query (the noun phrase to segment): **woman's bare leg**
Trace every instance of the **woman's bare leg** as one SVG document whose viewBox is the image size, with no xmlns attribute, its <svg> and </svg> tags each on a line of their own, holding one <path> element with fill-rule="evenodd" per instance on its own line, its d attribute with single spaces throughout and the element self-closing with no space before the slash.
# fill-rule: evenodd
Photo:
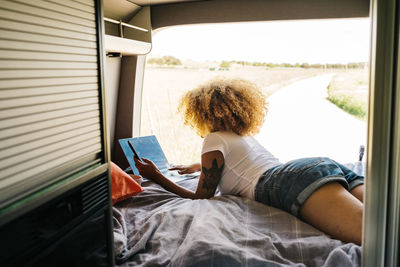
<svg viewBox="0 0 400 267">
<path fill-rule="evenodd" d="M 308 198 L 300 210 L 301 217 L 307 222 L 324 232 L 330 235 L 334 238 L 339 239 L 345 242 L 352 242 L 361 246 L 362 232 L 362 222 L 363 204 L 355 197 L 351 194 L 342 186 L 338 182 L 333 182 L 321 187 Z"/>
<path fill-rule="evenodd" d="M 357 186 L 350 191 L 350 193 L 354 196 L 359 200 L 362 202 L 363 202 L 364 196 L 364 185 L 361 185 Z"/>
</svg>

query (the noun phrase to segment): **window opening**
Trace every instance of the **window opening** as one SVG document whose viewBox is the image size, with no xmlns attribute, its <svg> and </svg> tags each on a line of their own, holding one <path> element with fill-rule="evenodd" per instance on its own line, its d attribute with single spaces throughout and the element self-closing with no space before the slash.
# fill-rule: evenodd
<svg viewBox="0 0 400 267">
<path fill-rule="evenodd" d="M 183 125 L 182 117 L 177 112 L 177 105 L 180 97 L 183 93 L 216 76 L 241 77 L 256 83 L 268 97 L 269 109 L 264 125 L 257 136 L 258 140 L 283 162 L 296 158 L 312 156 L 327 156 L 342 163 L 355 162 L 359 159 L 359 148 L 366 145 L 366 124 L 368 91 L 369 19 L 338 19 L 334 20 L 314 20 L 179 26 L 162 30 L 153 36 L 153 51 L 147 57 L 142 104 L 141 135 L 156 135 L 169 161 L 178 164 L 187 164 L 199 161 L 202 139 L 191 130 Z"/>
</svg>

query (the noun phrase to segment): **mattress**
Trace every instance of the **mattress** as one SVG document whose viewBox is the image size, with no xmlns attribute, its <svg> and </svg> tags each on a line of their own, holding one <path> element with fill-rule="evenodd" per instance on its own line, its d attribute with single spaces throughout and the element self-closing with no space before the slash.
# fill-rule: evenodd
<svg viewBox="0 0 400 267">
<path fill-rule="evenodd" d="M 361 266 L 361 247 L 351 243 L 346 243 L 332 238 L 308 224 L 286 212 L 243 197 L 227 195 L 223 196 L 218 195 L 210 199 L 198 200 L 185 199 L 167 191 L 157 184 L 148 181 L 143 185 L 145 191 L 133 197 L 116 204 L 113 208 L 114 240 L 114 246 L 117 266 Z M 178 183 L 189 189 L 195 190 L 199 178 L 193 178 Z M 351 168 L 364 169 L 357 163 L 347 165 Z"/>
</svg>

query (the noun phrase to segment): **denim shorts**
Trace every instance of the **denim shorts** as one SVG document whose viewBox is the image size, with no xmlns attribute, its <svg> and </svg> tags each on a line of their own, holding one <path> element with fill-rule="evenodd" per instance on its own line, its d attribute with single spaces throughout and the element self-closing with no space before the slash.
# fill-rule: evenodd
<svg viewBox="0 0 400 267">
<path fill-rule="evenodd" d="M 291 161 L 287 163 L 275 166 L 267 170 L 260 178 L 255 188 L 255 200 L 262 203 L 284 210 L 300 218 L 299 209 L 313 193 L 322 186 L 331 182 L 338 182 L 350 191 L 355 187 L 364 183 L 364 177 L 357 174 L 346 167 L 328 158 L 304 158 Z"/>
</svg>

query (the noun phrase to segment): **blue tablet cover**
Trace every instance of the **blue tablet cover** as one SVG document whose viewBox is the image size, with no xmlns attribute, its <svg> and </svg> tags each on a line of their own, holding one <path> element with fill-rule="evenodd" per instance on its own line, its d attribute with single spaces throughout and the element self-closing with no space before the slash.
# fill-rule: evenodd
<svg viewBox="0 0 400 267">
<path fill-rule="evenodd" d="M 154 162 L 161 172 L 164 173 L 168 171 L 169 165 L 168 161 L 155 135 L 145 136 L 132 138 L 122 139 L 119 140 L 120 145 L 127 159 L 132 170 L 135 175 L 140 175 L 136 167 L 135 168 L 135 163 L 133 158 L 134 154 L 129 146 L 128 141 L 134 147 L 140 158 L 144 157 L 145 158 L 149 159 Z"/>
</svg>

